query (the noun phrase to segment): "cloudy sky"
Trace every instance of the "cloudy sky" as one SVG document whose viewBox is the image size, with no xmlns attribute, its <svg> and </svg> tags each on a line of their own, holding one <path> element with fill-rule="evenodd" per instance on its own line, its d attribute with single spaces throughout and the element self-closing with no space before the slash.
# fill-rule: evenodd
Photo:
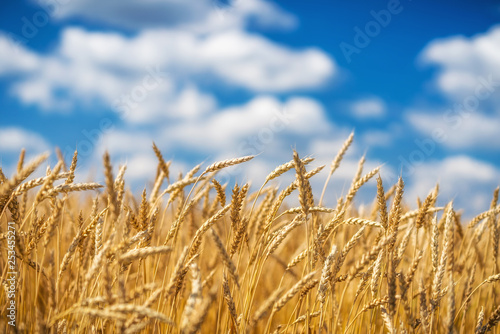
<svg viewBox="0 0 500 334">
<path fill-rule="evenodd" d="M 59 146 L 69 161 L 75 147 L 80 151 L 81 173 L 90 170 L 99 175 L 102 152 L 108 148 L 116 163 L 127 163 L 129 184 L 143 186 L 156 172 L 156 161 L 150 145 L 154 140 L 176 169 L 189 168 L 200 162 L 251 154 L 260 154 L 251 164 L 232 173 L 239 183 L 251 179 L 258 184 L 271 169 L 290 159 L 292 148 L 317 159 L 313 165 L 328 164 L 351 131 L 356 130 L 355 144 L 329 190 L 331 204 L 345 190 L 355 173 L 358 160 L 366 153 L 367 169 L 383 164 L 382 175 L 388 187 L 402 173 L 406 182 L 409 205 L 419 196 L 424 198 L 436 182 L 440 183 L 443 201 L 452 199 L 470 215 L 486 210 L 493 191 L 500 182 L 500 26 L 500 5 L 495 1 L 469 1 L 441 2 L 422 0 L 358 1 L 177 0 L 121 1 L 72 0 L 22 1 L 6 0 L 0 6 L 0 165 L 12 175 L 20 148 L 25 147 L 30 156 Z M 326 173 L 318 177 L 319 192 Z"/>
</svg>

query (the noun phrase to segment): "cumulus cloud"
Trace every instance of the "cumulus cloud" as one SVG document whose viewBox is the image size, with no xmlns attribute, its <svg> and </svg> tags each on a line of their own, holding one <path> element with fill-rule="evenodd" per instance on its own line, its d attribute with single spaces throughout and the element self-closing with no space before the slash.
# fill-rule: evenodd
<svg viewBox="0 0 500 334">
<path fill-rule="evenodd" d="M 413 110 L 407 113 L 407 121 L 414 126 L 419 131 L 424 134 L 437 145 L 442 145 L 448 148 L 456 150 L 461 149 L 472 149 L 491 150 L 496 151 L 500 149 L 500 140 L 495 140 L 498 136 L 500 126 L 500 117 L 493 115 L 488 115 L 478 112 L 473 113 L 464 111 L 463 113 L 455 112 L 450 110 L 443 113 L 438 112 L 434 113 Z"/>
<path fill-rule="evenodd" d="M 126 173 L 128 180 L 141 180 L 144 182 L 146 179 L 150 182 L 154 182 L 154 178 L 156 174 L 157 169 L 156 167 L 158 162 L 151 149 L 149 152 L 121 155 L 120 158 L 122 159 L 121 164 L 126 164 L 127 168 L 127 172 Z M 148 148 L 151 146 L 149 144 Z"/>
<path fill-rule="evenodd" d="M 499 142 L 496 138 L 500 124 L 500 59 L 496 56 L 500 51 L 500 26 L 496 25 L 486 32 L 471 37 L 459 36 L 454 36 L 433 41 L 426 46 L 420 55 L 420 59 L 424 64 L 437 66 L 438 70 L 434 83 L 438 90 L 448 101 L 448 106 L 442 110 L 427 111 L 411 109 L 407 111 L 406 118 L 410 124 L 421 133 L 431 138 L 439 137 L 436 143 L 455 150 L 463 149 L 490 150 L 497 151 L 500 147 Z"/>
<path fill-rule="evenodd" d="M 389 130 L 370 130 L 362 133 L 362 140 L 364 144 L 367 148 L 371 147 L 375 147 L 379 146 L 386 147 L 390 146 L 394 139 L 394 134 Z"/>
<path fill-rule="evenodd" d="M 288 137 L 290 143 L 309 142 L 308 137 L 313 135 L 318 136 L 325 136 L 332 130 L 332 126 L 326 121 L 326 114 L 322 106 L 315 100 L 303 97 L 292 97 L 284 102 L 270 96 L 258 96 L 244 104 L 232 106 L 207 114 L 195 119 L 158 122 L 148 131 L 120 129 L 110 132 L 103 137 L 103 144 L 111 151 L 121 152 L 136 151 L 142 148 L 151 146 L 151 141 L 155 140 L 165 148 L 171 151 L 180 150 L 186 150 L 208 154 L 218 154 L 222 151 L 226 154 L 241 155 L 256 154 L 265 151 L 275 151 L 271 144 L 281 143 L 284 137 Z"/>
<path fill-rule="evenodd" d="M 435 40 L 428 44 L 419 56 L 422 63 L 436 65 L 440 68 L 436 80 L 436 86 L 443 92 L 454 98 L 462 98 L 468 95 L 476 96 L 478 88 L 484 85 L 482 81 L 487 80 L 491 80 L 495 84 L 491 85 L 495 93 L 489 92 L 498 98 L 500 95 L 498 89 L 500 82 L 500 60 L 497 55 L 500 51 L 500 26 L 494 26 L 489 31 L 469 38 L 462 36 L 456 36 Z M 488 94 L 487 89 L 483 89 L 485 95 Z"/>
<path fill-rule="evenodd" d="M 36 154 L 48 150 L 50 146 L 48 142 L 38 133 L 21 128 L 17 127 L 4 127 L 0 129 L 0 151 L 8 153 L 19 153 L 23 147 L 30 153 Z"/>
<path fill-rule="evenodd" d="M 39 66 L 40 60 L 38 56 L 22 47 L 22 45 L 16 43 L 12 38 L 5 34 L 0 32 L 0 50 L 2 50 L 2 54 L 0 57 L 0 75 L 5 75 L 19 73 L 25 73 L 34 70 Z"/>
<path fill-rule="evenodd" d="M 159 121 L 153 126 L 148 126 L 148 130 L 141 130 L 135 127 L 118 128 L 103 135 L 102 141 L 96 144 L 99 149 L 95 151 L 93 159 L 96 163 L 100 162 L 104 149 L 110 150 L 119 162 L 128 162 L 128 179 L 143 184 L 152 177 L 151 170 L 155 169 L 156 163 L 146 168 L 138 163 L 131 164 L 143 158 L 147 161 L 155 159 L 151 146 L 153 140 L 163 152 L 168 160 L 172 158 L 186 168 L 206 159 L 210 162 L 246 155 L 259 155 L 251 164 L 233 168 L 229 174 L 222 173 L 221 178 L 232 177 L 241 182 L 252 179 L 254 183 L 263 181 L 266 175 L 278 165 L 291 159 L 292 148 L 296 148 L 302 155 L 313 154 L 317 158 L 314 167 L 324 163 L 329 164 L 348 135 L 348 131 L 329 123 L 322 105 L 313 99 L 297 96 L 293 96 L 283 102 L 269 95 L 261 95 L 254 98 L 246 103 L 229 106 L 190 120 L 180 119 L 173 121 Z M 341 190 L 348 179 L 352 179 L 358 157 L 349 162 L 350 158 L 346 158 L 346 168 L 337 173 L 336 182 L 342 180 Z M 279 182 L 287 182 L 291 180 L 285 178 Z M 321 187 L 324 179 L 316 186 Z M 358 151 L 353 147 L 352 152 Z"/>
<path fill-rule="evenodd" d="M 232 85 L 256 92 L 282 92 L 321 86 L 335 74 L 335 63 L 329 56 L 317 49 L 294 50 L 277 44 L 263 37 L 238 30 L 226 31 L 203 36 L 196 33 L 177 30 L 147 30 L 134 37 L 128 37 L 115 33 L 89 32 L 79 28 L 68 28 L 63 32 L 59 47 L 49 56 L 33 56 L 27 49 L 21 49 L 23 55 L 38 66 L 30 65 L 30 72 L 16 81 L 11 92 L 26 104 L 35 104 L 47 110 L 69 110 L 77 104 L 83 104 L 89 107 L 99 103 L 119 111 L 127 110 L 131 121 L 150 122 L 165 114 L 167 118 L 192 117 L 214 109 L 216 105 L 215 98 L 196 85 L 197 78 L 209 76 L 220 85 Z"/>
<path fill-rule="evenodd" d="M 97 0 L 70 1 L 62 5 L 55 5 L 51 11 L 56 19 L 81 18 L 98 23 L 102 23 L 116 27 L 136 30 L 162 27 L 205 28 L 205 31 L 231 27 L 240 27 L 250 22 L 254 22 L 264 27 L 277 27 L 292 28 L 297 24 L 294 16 L 284 11 L 275 4 L 262 0 L 232 0 L 228 1 L 216 0 L 201 0 L 193 1 L 171 0 L 151 0 L 144 2 L 132 0 L 101 2 Z"/>
<path fill-rule="evenodd" d="M 146 131 L 128 131 L 125 129 L 119 129 L 105 133 L 99 145 L 99 156 L 107 150 L 116 154 L 124 154 L 128 152 L 138 152 L 145 151 L 150 149 L 154 140 L 154 134 Z"/>
<path fill-rule="evenodd" d="M 320 50 L 312 48 L 300 51 L 295 51 L 275 44 L 257 35 L 252 35 L 239 31 L 231 31 L 216 35 L 202 43 L 199 56 L 199 60 L 206 69 L 213 72 L 227 81 L 255 91 L 264 91 L 277 92 L 321 86 L 335 71 L 335 63 Z"/>
<path fill-rule="evenodd" d="M 331 128 L 326 120 L 325 113 L 321 105 L 312 99 L 300 97 L 293 97 L 283 103 L 273 97 L 267 96 L 259 96 L 243 105 L 230 107 L 196 120 L 175 125 L 171 130 L 165 132 L 165 142 L 171 142 L 173 146 L 178 146 L 201 151 L 211 151 L 215 150 L 226 151 L 230 150 L 237 153 L 248 154 L 254 154 L 268 149 L 267 144 L 284 136 L 291 135 L 303 138 L 309 135 L 319 135 L 326 133 Z"/>
<path fill-rule="evenodd" d="M 442 160 L 431 161 L 418 166 L 410 177 L 409 187 L 406 191 L 409 200 L 414 202 L 417 197 L 424 198 L 433 188 L 438 182 L 440 186 L 440 193 L 439 198 L 442 205 L 453 199 L 456 208 L 465 208 L 467 217 L 473 216 L 489 208 L 488 204 L 491 199 L 493 191 L 500 179 L 500 170 L 494 166 L 486 162 L 464 155 L 456 155 L 447 157 Z"/>
<path fill-rule="evenodd" d="M 191 162 L 199 157 L 215 160 L 239 155 L 260 153 L 260 168 L 252 168 L 244 172 L 262 174 L 266 166 L 272 169 L 280 159 L 284 162 L 289 160 L 292 146 L 306 149 L 312 137 L 327 137 L 334 129 L 326 117 L 323 106 L 313 99 L 297 96 L 305 91 L 323 86 L 336 76 L 337 70 L 335 60 L 315 47 L 295 48 L 278 43 L 258 34 L 256 28 L 292 29 L 297 26 L 298 20 L 274 3 L 262 0 L 236 0 L 232 1 L 204 0 L 191 4 L 175 0 L 138 2 L 130 1 L 99 3 L 93 0 L 85 0 L 54 7 L 45 6 L 57 20 L 68 20 L 74 18 L 106 26 L 106 30 L 88 30 L 82 27 L 65 26 L 55 46 L 43 54 L 34 52 L 20 45 L 16 51 L 19 60 L 12 66 L 13 55 L 0 55 L 0 75 L 11 75 L 10 93 L 23 103 L 47 112 L 71 112 L 75 110 L 114 110 L 122 119 L 114 124 L 113 129 L 99 134 L 99 141 L 82 140 L 79 147 L 82 155 L 91 160 L 91 165 L 100 166 L 104 148 L 112 152 L 116 163 L 127 163 L 129 179 L 143 182 L 155 172 L 155 158 L 150 146 L 153 140 L 182 166 L 189 168 Z M 219 106 L 216 90 L 228 88 L 253 96 L 248 101 L 233 105 Z M 287 99 L 278 99 L 274 93 L 293 93 Z M 127 35 L 123 29 L 134 32 Z"/>
<path fill-rule="evenodd" d="M 119 1 L 121 2 L 109 1 L 104 3 L 97 0 L 86 0 L 84 1 L 71 1 L 64 4 L 55 6 L 53 14 L 56 18 L 66 18 L 73 17 L 84 18 L 91 21 L 108 24 L 120 27 L 131 28 L 135 29 L 171 25 L 176 25 L 188 21 L 199 20 L 204 18 L 206 11 L 210 9 L 210 0 L 203 0 L 192 2 L 173 0 L 161 1 L 163 0 L 153 0 L 142 2 L 131 0 Z"/>
<path fill-rule="evenodd" d="M 350 108 L 352 115 L 356 118 L 360 120 L 368 119 L 379 118 L 383 117 L 386 113 L 386 107 L 385 102 L 381 99 L 377 97 L 372 97 L 370 98 L 361 99 L 352 103 Z"/>
</svg>

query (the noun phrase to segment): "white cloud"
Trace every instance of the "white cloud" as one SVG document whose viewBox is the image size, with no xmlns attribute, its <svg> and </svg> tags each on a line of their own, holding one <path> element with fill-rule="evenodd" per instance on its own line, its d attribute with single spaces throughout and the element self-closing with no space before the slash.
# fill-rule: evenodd
<svg viewBox="0 0 500 334">
<path fill-rule="evenodd" d="M 436 81 L 436 86 L 449 96 L 455 98 L 463 98 L 469 95 L 476 96 L 478 87 L 484 86 L 479 78 L 488 79 L 490 76 L 495 84 L 492 88 L 495 89 L 494 95 L 499 96 L 498 89 L 500 78 L 500 59 L 498 55 L 500 52 L 500 26 L 494 26 L 488 32 L 476 35 L 470 38 L 462 36 L 457 36 L 436 40 L 429 43 L 421 53 L 420 58 L 423 63 L 438 65 L 440 68 Z M 489 93 L 483 88 L 484 94 Z"/>
<path fill-rule="evenodd" d="M 30 72 L 16 81 L 11 91 L 26 104 L 36 104 L 45 109 L 67 111 L 78 105 L 83 104 L 90 108 L 99 103 L 112 107 L 121 106 L 131 110 L 130 122 L 148 122 L 164 115 L 168 118 L 194 117 L 216 108 L 215 98 L 201 90 L 195 83 L 199 77 L 209 77 L 224 84 L 238 86 L 251 91 L 278 92 L 317 87 L 329 80 L 335 72 L 335 62 L 321 51 L 315 49 L 293 50 L 259 36 L 236 30 L 219 32 L 205 36 L 192 32 L 177 30 L 149 30 L 130 38 L 114 33 L 90 32 L 77 28 L 66 28 L 63 33 L 60 44 L 54 52 L 47 56 L 35 57 L 36 68 L 30 68 Z M 26 49 L 21 49 L 23 54 L 31 55 Z M 0 55 L 0 64 L 5 60 Z"/>
<path fill-rule="evenodd" d="M 456 36 L 435 40 L 428 44 L 420 55 L 420 60 L 425 64 L 437 65 L 438 71 L 434 83 L 440 93 L 448 99 L 448 109 L 431 113 L 419 110 L 408 110 L 406 117 L 410 124 L 420 132 L 430 138 L 436 137 L 436 133 L 441 133 L 442 140 L 434 140 L 436 144 L 441 144 L 447 148 L 456 149 L 474 149 L 499 151 L 500 143 L 497 139 L 500 126 L 500 59 L 497 55 L 500 51 L 500 26 L 492 26 L 489 31 L 469 37 L 461 36 Z"/>
<path fill-rule="evenodd" d="M 379 146 L 386 147 L 390 146 L 394 141 L 394 134 L 389 130 L 368 130 L 362 134 L 362 141 L 366 147 L 366 148 L 375 147 Z"/>
<path fill-rule="evenodd" d="M 152 152 L 152 149 L 146 153 L 127 154 L 120 157 L 123 159 L 122 164 L 126 164 L 127 168 L 126 174 L 127 176 L 127 180 L 134 181 L 140 180 L 144 182 L 145 179 L 153 184 L 156 174 L 158 161 Z"/>
<path fill-rule="evenodd" d="M 265 152 L 258 156 L 262 159 L 261 174 L 265 166 L 275 167 L 277 159 L 289 161 L 292 147 L 306 147 L 313 136 L 327 136 L 333 129 L 320 103 L 312 99 L 295 96 L 282 101 L 268 94 L 313 89 L 328 83 L 337 73 L 335 61 L 324 52 L 313 47 L 299 49 L 280 44 L 256 33 L 246 31 L 247 26 L 266 28 L 275 27 L 289 29 L 296 26 L 297 19 L 273 3 L 262 0 L 232 1 L 228 7 L 215 0 L 202 0 L 189 6 L 181 1 L 171 0 L 163 1 L 153 0 L 143 4 L 126 0 L 117 5 L 113 3 L 99 4 L 94 0 L 67 3 L 55 9 L 54 16 L 62 20 L 76 17 L 114 27 L 137 30 L 130 35 L 110 30 L 92 31 L 76 27 L 65 27 L 57 44 L 42 55 L 20 46 L 18 51 L 27 59 L 21 68 L 12 67 L 10 92 L 24 103 L 48 111 L 70 112 L 74 109 L 100 110 L 112 108 L 123 116 L 113 129 L 101 134 L 102 139 L 88 144 L 87 139 L 79 144 L 90 146 L 86 151 L 92 166 L 101 166 L 103 149 L 109 149 L 115 162 L 128 163 L 128 177 L 135 181 L 151 178 L 157 167 L 151 145 L 153 140 L 171 156 L 180 156 L 180 164 L 186 167 L 186 154 L 191 160 L 195 155 L 214 160 L 218 158 Z M 248 102 L 221 108 L 212 92 L 215 85 L 222 89 L 244 90 L 256 94 Z M 8 69 L 9 60 L 0 55 L 0 76 L 3 62 Z"/>
<path fill-rule="evenodd" d="M 295 51 L 276 44 L 256 35 L 252 35 L 239 31 L 230 31 L 212 36 L 202 43 L 199 52 L 199 60 L 206 69 L 213 72 L 227 81 L 256 91 L 265 91 L 276 92 L 315 87 L 322 85 L 336 70 L 334 62 L 321 51 L 313 48 L 300 51 Z"/>
<path fill-rule="evenodd" d="M 46 140 L 38 133 L 21 128 L 15 127 L 4 127 L 0 129 L 0 151 L 11 153 L 19 153 L 23 147 L 26 149 L 28 153 L 33 154 L 40 153 L 48 150 L 50 146 Z"/>
<path fill-rule="evenodd" d="M 234 14 L 247 19 L 256 21 L 257 24 L 263 27 L 271 27 L 294 28 L 297 24 L 297 18 L 291 14 L 281 9 L 277 4 L 270 1 L 258 0 L 252 0 L 248 1 L 244 0 L 229 0 L 229 11 Z M 222 2 L 221 0 L 212 0 L 213 3 Z"/>
<path fill-rule="evenodd" d="M 112 105 L 119 106 L 115 109 L 124 121 L 131 124 L 146 123 L 157 123 L 166 120 L 187 120 L 194 119 L 215 110 L 217 105 L 216 99 L 210 94 L 202 92 L 195 86 L 191 84 L 181 88 L 175 89 L 167 82 L 168 78 L 162 84 L 150 91 L 145 90 L 144 98 L 139 100 L 132 98 L 137 88 L 143 86 L 137 85 L 127 91 L 129 92 L 121 95 L 118 99 L 113 100 Z"/>
<path fill-rule="evenodd" d="M 337 135 L 333 138 L 316 138 L 311 141 L 308 148 L 309 151 L 317 156 L 321 163 L 326 164 L 330 164 L 333 159 L 342 147 L 345 141 L 349 136 L 350 132 L 345 129 L 336 129 Z M 349 159 L 362 153 L 360 150 L 359 145 L 356 133 L 355 135 L 355 139 L 349 148 L 344 158 Z"/>
<path fill-rule="evenodd" d="M 276 27 L 293 28 L 296 24 L 295 17 L 279 8 L 276 4 L 262 0 L 233 0 L 228 2 L 219 0 L 199 0 L 195 1 L 173 0 L 151 0 L 143 2 L 132 0 L 124 0 L 119 2 L 111 1 L 103 2 L 96 0 L 87 0 L 83 1 L 72 1 L 55 7 L 53 14 L 56 18 L 61 19 L 74 17 L 81 18 L 91 21 L 129 29 L 145 29 L 163 27 L 202 28 L 206 31 L 231 27 L 242 27 L 250 21 L 254 22 L 264 27 Z"/>
<path fill-rule="evenodd" d="M 406 116 L 409 123 L 419 131 L 425 135 L 437 145 L 442 145 L 448 148 L 455 149 L 473 149 L 492 150 L 496 151 L 500 149 L 500 140 L 498 140 L 500 125 L 500 118 L 493 116 L 489 116 L 479 112 L 471 113 L 467 112 L 462 114 L 451 110 L 444 113 L 439 112 L 433 113 L 412 110 Z"/>
<path fill-rule="evenodd" d="M 186 24 L 181 28 L 204 33 L 237 28 L 243 30 L 250 22 L 253 26 L 257 26 L 264 29 L 275 28 L 288 30 L 293 29 L 298 25 L 298 21 L 295 16 L 283 10 L 275 3 L 264 0 L 231 0 L 227 1 L 221 0 L 210 0 L 212 6 L 212 10 L 206 11 L 206 16 L 204 20 L 191 24 Z"/>
<path fill-rule="evenodd" d="M 299 97 L 290 98 L 283 104 L 273 97 L 265 96 L 258 96 L 244 105 L 230 107 L 189 122 L 180 122 L 172 126 L 172 130 L 164 132 L 164 140 L 174 146 L 184 147 L 204 152 L 218 150 L 223 151 L 227 150 L 255 153 L 270 149 L 267 144 L 284 136 L 292 136 L 299 138 L 314 135 L 318 136 L 327 133 L 331 127 L 325 117 L 325 113 L 321 105 L 311 99 Z"/>
<path fill-rule="evenodd" d="M 158 162 L 152 148 L 152 144 L 156 139 L 157 129 L 154 131 L 148 131 L 118 127 L 101 134 L 100 140 L 93 142 L 94 149 L 86 151 L 83 148 L 79 149 L 80 162 L 83 170 L 88 170 L 92 172 L 92 168 L 97 166 L 101 169 L 102 163 L 102 158 L 105 151 L 109 152 L 115 170 L 117 171 L 120 166 L 127 165 L 125 177 L 128 186 L 132 186 L 134 190 L 141 189 L 145 186 L 154 181 Z M 102 175 L 99 171 L 98 175 Z"/>
<path fill-rule="evenodd" d="M 56 18 L 64 18 L 73 17 L 84 18 L 91 21 L 104 23 L 116 26 L 135 29 L 140 28 L 145 28 L 169 25 L 177 25 L 183 23 L 201 19 L 205 16 L 205 12 L 210 9 L 210 0 L 202 0 L 194 2 L 188 1 L 168 0 L 164 1 L 160 0 L 153 0 L 142 2 L 131 0 L 126 0 L 118 2 L 113 1 L 101 2 L 97 0 L 86 0 L 84 1 L 71 1 L 64 4 L 56 6 L 53 13 Z"/>
<path fill-rule="evenodd" d="M 348 136 L 349 132 L 336 128 L 327 121 L 325 112 L 320 104 L 312 99 L 301 97 L 292 97 L 282 102 L 271 96 L 258 96 L 244 104 L 232 106 L 203 115 L 195 119 L 180 119 L 173 121 L 159 121 L 147 130 L 140 130 L 134 127 L 118 128 L 103 135 L 103 140 L 96 144 L 98 148 L 92 158 L 96 163 L 100 163 L 104 149 L 109 150 L 120 163 L 127 161 L 128 167 L 134 169 L 128 177 L 141 183 L 152 178 L 151 171 L 156 165 L 140 168 L 140 159 L 144 157 L 144 164 L 149 164 L 154 157 L 151 145 L 154 140 L 167 157 L 179 157 L 179 162 L 184 166 L 191 166 L 185 160 L 188 151 L 191 160 L 194 156 L 200 161 L 206 159 L 210 162 L 251 154 L 259 154 L 257 159 L 246 167 L 234 168 L 234 175 L 241 181 L 251 179 L 255 182 L 263 181 L 265 176 L 278 165 L 291 159 L 292 148 L 297 148 L 301 154 L 316 153 L 311 150 L 311 143 L 319 138 L 323 138 L 325 147 L 329 143 L 328 149 L 322 151 L 315 166 L 320 165 L 320 160 L 333 159 L 337 149 Z M 330 140 L 334 132 L 335 137 L 345 135 L 340 141 Z M 352 170 L 345 170 L 351 179 Z"/>
<path fill-rule="evenodd" d="M 0 75 L 6 75 L 16 73 L 26 73 L 35 69 L 39 66 L 40 60 L 35 54 L 29 51 L 24 48 L 9 36 L 0 32 L 0 50 L 2 50 L 0 57 Z"/>
<path fill-rule="evenodd" d="M 101 143 L 99 143 L 99 156 L 106 150 L 115 154 L 124 154 L 128 152 L 139 152 L 151 149 L 154 139 L 154 135 L 145 131 L 136 131 L 118 130 L 108 132 L 103 137 Z"/>
<path fill-rule="evenodd" d="M 368 119 L 379 118 L 383 117 L 386 113 L 386 107 L 385 102 L 381 99 L 377 97 L 373 97 L 371 98 L 367 98 L 359 100 L 351 104 L 351 108 L 350 109 L 354 117 L 360 120 Z"/>
<path fill-rule="evenodd" d="M 442 205 L 453 199 L 456 208 L 462 208 L 466 210 L 466 216 L 470 217 L 488 209 L 492 194 L 494 189 L 500 182 L 500 170 L 494 166 L 486 162 L 475 159 L 465 155 L 449 156 L 441 161 L 432 161 L 419 165 L 410 176 L 408 189 L 406 191 L 407 197 L 412 205 L 417 197 L 425 198 L 438 182 L 440 186 L 440 193 L 439 198 Z"/>
</svg>

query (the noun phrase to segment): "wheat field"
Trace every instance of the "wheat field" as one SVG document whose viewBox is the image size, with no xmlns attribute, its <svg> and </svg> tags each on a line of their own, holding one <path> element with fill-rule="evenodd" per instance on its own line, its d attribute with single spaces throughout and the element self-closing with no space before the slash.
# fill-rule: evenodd
<svg viewBox="0 0 500 334">
<path fill-rule="evenodd" d="M 321 205 L 332 192 L 328 185 L 353 139 L 351 135 L 327 169 L 309 167 L 314 159 L 290 151 L 290 160 L 271 171 L 262 185 L 229 185 L 218 183 L 218 172 L 235 165 L 252 163 L 252 156 L 220 161 L 207 166 L 199 165 L 181 175 L 170 175 L 170 163 L 153 143 L 153 149 L 158 159 L 157 174 L 151 176 L 152 190 L 136 197 L 125 184 L 126 166 L 112 166 L 109 153 L 103 157 L 105 183 L 75 183 L 78 153 L 68 163 L 61 160 L 38 179 L 31 176 L 46 161 L 47 154 L 25 163 L 23 149 L 15 174 L 9 178 L 0 172 L 0 264 L 2 280 L 0 331 L 16 333 L 425 333 L 495 333 L 500 316 L 499 220 L 498 187 L 492 195 L 491 205 L 470 221 L 462 221 L 460 210 L 451 203 L 438 207 L 439 186 L 429 190 L 428 196 L 413 205 L 405 201 L 403 179 L 394 184 L 385 184 L 378 168 L 366 172 L 361 160 L 350 187 L 333 208 Z M 355 195 L 369 181 L 377 186 L 371 207 L 356 207 Z M 312 177 L 325 179 L 323 189 L 312 189 L 310 181 Z M 296 179 L 291 183 L 275 186 L 285 172 Z M 12 311 L 7 307 L 14 304 L 15 327 L 10 324 Z M 298 199 L 299 207 L 289 206 L 290 198 Z"/>
</svg>

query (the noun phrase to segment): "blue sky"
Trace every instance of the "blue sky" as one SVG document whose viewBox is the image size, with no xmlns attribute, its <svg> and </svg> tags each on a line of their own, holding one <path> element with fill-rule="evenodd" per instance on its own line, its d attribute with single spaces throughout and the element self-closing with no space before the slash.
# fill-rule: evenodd
<svg viewBox="0 0 500 334">
<path fill-rule="evenodd" d="M 261 153 L 255 161 L 233 173 L 239 181 L 260 180 L 276 166 L 290 159 L 292 147 L 316 158 L 315 166 L 329 163 L 351 131 L 356 130 L 355 144 L 331 186 L 331 202 L 345 190 L 356 170 L 357 161 L 366 153 L 367 169 L 384 164 L 382 175 L 389 185 L 401 172 L 406 181 L 409 202 L 425 196 L 436 182 L 440 182 L 443 201 L 452 199 L 471 214 L 487 209 L 491 194 L 500 181 L 500 24 L 500 6 L 494 1 L 325 1 L 206 0 L 188 1 L 164 0 L 139 1 L 55 0 L 38 2 L 8 0 L 0 4 L 0 161 L 3 169 L 12 174 L 20 148 L 26 146 L 29 156 L 59 146 L 68 158 L 78 146 L 82 171 L 89 170 L 99 174 L 102 151 L 109 149 L 116 163 L 127 163 L 129 180 L 132 185 L 143 185 L 156 169 L 150 142 L 155 141 L 176 169 L 188 168 L 205 159 L 209 161 L 253 153 Z M 318 177 L 318 191 L 324 178 Z"/>
</svg>

